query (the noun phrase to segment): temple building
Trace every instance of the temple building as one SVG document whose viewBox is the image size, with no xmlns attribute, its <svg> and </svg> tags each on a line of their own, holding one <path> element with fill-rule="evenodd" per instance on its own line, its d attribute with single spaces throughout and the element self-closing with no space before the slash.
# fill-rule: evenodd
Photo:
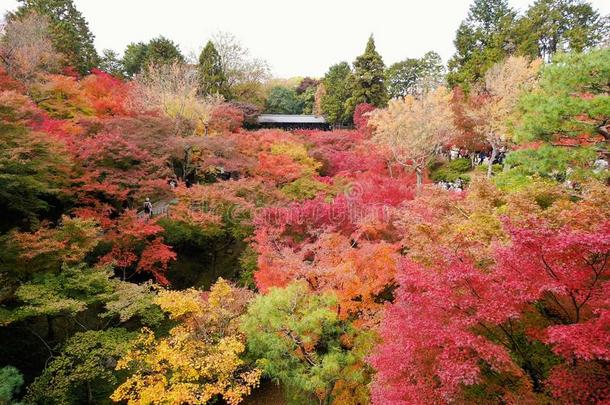
<svg viewBox="0 0 610 405">
<path fill-rule="evenodd" d="M 331 126 L 327 122 L 324 117 L 313 115 L 301 115 L 279 114 L 260 114 L 257 119 L 257 123 L 260 128 L 278 128 L 286 130 L 309 129 L 330 130 Z"/>
</svg>

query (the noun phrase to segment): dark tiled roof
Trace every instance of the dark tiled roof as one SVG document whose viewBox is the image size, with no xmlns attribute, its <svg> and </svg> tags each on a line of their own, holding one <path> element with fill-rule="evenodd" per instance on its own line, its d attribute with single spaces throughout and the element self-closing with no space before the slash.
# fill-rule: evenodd
<svg viewBox="0 0 610 405">
<path fill-rule="evenodd" d="M 257 120 L 260 125 L 264 123 L 269 124 L 273 123 L 292 124 L 325 124 L 326 120 L 322 116 L 308 115 L 301 115 L 279 114 L 260 114 Z"/>
</svg>

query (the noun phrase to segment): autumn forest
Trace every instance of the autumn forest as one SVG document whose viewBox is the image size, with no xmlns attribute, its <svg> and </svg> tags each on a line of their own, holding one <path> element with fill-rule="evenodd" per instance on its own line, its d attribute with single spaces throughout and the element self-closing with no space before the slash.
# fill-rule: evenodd
<svg viewBox="0 0 610 405">
<path fill-rule="evenodd" d="M 268 65 L 227 31 L 202 41 L 200 54 L 188 56 L 167 36 L 129 44 L 123 51 L 96 50 L 90 26 L 72 0 L 23 0 L 5 15 L 0 29 L 0 404 L 333 404 L 337 405 L 460 404 L 610 404 L 610 20 L 584 0 L 534 0 L 524 12 L 511 8 L 506 0 L 474 0 L 455 35 L 455 55 L 446 63 L 433 51 L 386 66 L 372 35 L 355 59 L 331 65 L 323 77 L 273 78 Z M 260 128 L 261 113 L 323 117 L 331 130 Z"/>
</svg>

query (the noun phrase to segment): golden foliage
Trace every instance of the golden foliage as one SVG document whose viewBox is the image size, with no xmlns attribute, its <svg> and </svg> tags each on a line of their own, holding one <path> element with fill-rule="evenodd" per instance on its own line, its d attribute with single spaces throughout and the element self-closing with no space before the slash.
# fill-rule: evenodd
<svg viewBox="0 0 610 405">
<path fill-rule="evenodd" d="M 449 141 L 454 130 L 453 119 L 453 112 L 450 105 L 451 94 L 444 87 L 440 87 L 435 90 L 426 94 L 420 99 L 408 96 L 401 100 L 392 100 L 386 109 L 377 110 L 372 113 L 368 124 L 375 129 L 373 138 L 374 142 L 390 151 L 393 157 L 399 164 L 413 168 L 419 176 L 432 155 L 445 143 Z"/>
<path fill-rule="evenodd" d="M 291 142 L 279 142 L 273 144 L 271 147 L 271 153 L 274 155 L 284 155 L 290 157 L 296 162 L 303 166 L 303 174 L 308 175 L 316 173 L 321 166 L 321 163 L 309 156 L 307 150 L 303 144 Z"/>
<path fill-rule="evenodd" d="M 202 98 L 197 95 L 198 88 L 197 71 L 192 67 L 178 62 L 170 64 L 148 67 L 145 72 L 137 76 L 132 87 L 131 98 L 132 107 L 141 111 L 153 110 L 161 112 L 168 117 L 180 122 L 188 122 L 196 135 L 207 135 L 213 111 L 217 107 L 222 104 L 223 100 L 222 96 L 213 96 Z"/>
<path fill-rule="evenodd" d="M 191 288 L 183 291 L 174 291 L 166 290 L 160 291 L 154 302 L 161 307 L 164 311 L 168 313 L 171 319 L 179 319 L 186 315 L 201 315 L 202 311 L 201 300 L 201 293 Z"/>
<path fill-rule="evenodd" d="M 113 401 L 125 401 L 129 404 L 205 404 L 214 398 L 221 397 L 231 405 L 240 403 L 259 383 L 262 371 L 249 365 L 241 358 L 245 350 L 244 337 L 238 330 L 237 317 L 243 313 L 252 293 L 234 287 L 220 278 L 207 295 L 193 289 L 183 291 L 165 291 L 160 293 L 155 302 L 173 318 L 182 320 L 181 324 L 171 329 L 168 337 L 156 339 L 152 331 L 144 329 L 135 347 L 118 362 L 117 369 L 129 369 L 133 374 L 112 394 Z"/>
<path fill-rule="evenodd" d="M 530 61 L 524 57 L 511 56 L 501 63 L 496 64 L 486 73 L 484 86 L 478 89 L 477 93 L 482 99 L 477 107 L 468 113 L 474 120 L 476 124 L 475 129 L 484 135 L 488 142 L 493 146 L 500 146 L 509 140 L 516 118 L 518 100 L 523 93 L 531 89 L 536 85 L 537 75 L 541 65 L 541 60 Z"/>
</svg>

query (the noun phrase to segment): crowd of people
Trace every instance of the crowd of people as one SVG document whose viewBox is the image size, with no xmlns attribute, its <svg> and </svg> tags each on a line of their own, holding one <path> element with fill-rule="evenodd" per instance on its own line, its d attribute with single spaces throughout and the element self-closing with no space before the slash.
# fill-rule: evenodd
<svg viewBox="0 0 610 405">
<path fill-rule="evenodd" d="M 488 150 L 484 150 L 476 152 L 472 152 L 464 148 L 457 148 L 455 146 L 449 149 L 444 149 L 439 152 L 440 156 L 448 160 L 467 159 L 471 159 L 474 165 L 479 165 L 488 164 L 491 158 L 492 152 Z M 505 147 L 501 147 L 491 163 L 496 164 L 502 164 L 507 155 L 507 151 Z"/>
<path fill-rule="evenodd" d="M 473 166 L 488 165 L 492 156 L 491 151 L 484 151 L 472 152 L 464 148 L 458 148 L 454 146 L 449 149 L 444 149 L 439 152 L 439 156 L 449 161 L 460 159 L 469 159 L 472 163 Z M 463 191 L 466 185 L 466 181 L 460 178 L 459 178 L 454 181 L 441 180 L 436 183 L 438 187 L 446 190 L 457 191 Z M 507 150 L 503 146 L 493 159 L 492 164 L 503 164 L 507 154 Z"/>
<path fill-rule="evenodd" d="M 460 159 L 471 159 L 473 166 L 488 165 L 492 155 L 491 151 L 487 151 L 471 152 L 464 148 L 460 149 L 455 146 L 449 149 L 445 149 L 439 152 L 439 156 L 449 161 Z M 577 189 L 581 186 L 576 182 L 569 179 L 573 169 L 569 168 L 564 172 L 555 172 L 551 175 L 558 181 L 563 181 L 566 187 L 572 189 Z M 437 186 L 445 190 L 458 191 L 464 190 L 466 183 L 463 179 L 459 178 L 452 182 L 443 180 L 436 182 Z M 593 163 L 591 167 L 593 172 L 598 174 L 608 170 L 609 166 L 608 160 L 605 155 L 599 155 Z M 506 148 L 502 147 L 494 158 L 492 164 L 503 164 L 506 158 L 508 152 Z"/>
<path fill-rule="evenodd" d="M 442 180 L 438 182 L 437 183 L 438 186 L 443 189 L 453 191 L 463 191 L 466 184 L 464 180 L 463 180 L 459 178 L 452 182 Z"/>
</svg>

